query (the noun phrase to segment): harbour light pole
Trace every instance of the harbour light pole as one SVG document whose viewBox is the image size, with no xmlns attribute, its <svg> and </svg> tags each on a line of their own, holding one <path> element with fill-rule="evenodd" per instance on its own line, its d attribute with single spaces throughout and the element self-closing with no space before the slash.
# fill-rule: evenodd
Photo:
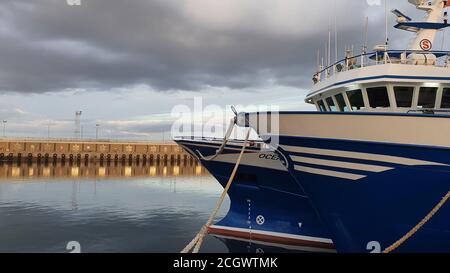
<svg viewBox="0 0 450 273">
<path fill-rule="evenodd" d="M 99 130 L 100 124 L 96 124 L 96 140 L 98 140 L 99 136 Z"/>
<path fill-rule="evenodd" d="M 50 132 L 51 122 L 50 119 L 48 123 L 47 134 L 47 138 L 50 139 Z"/>
<path fill-rule="evenodd" d="M 6 136 L 6 128 L 7 120 L 3 120 L 2 124 L 3 122 L 3 138 L 7 137 Z"/>
<path fill-rule="evenodd" d="M 81 119 L 82 111 L 78 111 L 74 114 L 76 115 L 75 122 L 75 139 L 80 139 L 81 137 Z"/>
</svg>

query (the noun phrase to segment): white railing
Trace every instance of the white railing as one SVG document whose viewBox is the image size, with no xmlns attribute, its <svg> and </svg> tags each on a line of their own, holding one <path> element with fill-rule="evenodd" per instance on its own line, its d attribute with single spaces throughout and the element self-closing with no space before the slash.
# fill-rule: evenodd
<svg viewBox="0 0 450 273">
<path fill-rule="evenodd" d="M 323 68 L 314 74 L 313 79 L 314 84 L 320 83 L 320 82 L 333 76 L 334 75 L 345 71 L 372 66 L 386 64 L 422 65 L 442 67 L 449 67 L 449 61 L 450 51 L 425 51 L 403 50 L 390 50 L 386 51 L 378 51 L 347 57 L 329 66 Z M 410 56 L 423 57 L 422 59 L 411 59 Z M 437 58 L 430 59 L 433 54 Z"/>
<path fill-rule="evenodd" d="M 102 143 L 121 144 L 126 143 L 126 144 L 130 143 L 139 144 L 150 144 L 148 145 L 157 144 L 174 144 L 173 141 L 168 141 L 162 142 L 164 141 L 140 140 L 129 140 L 123 139 L 125 140 L 116 139 L 118 140 L 104 139 L 99 139 L 85 138 L 81 139 L 77 138 L 44 138 L 22 137 L 0 137 L 0 142 L 43 142 L 41 143 L 50 142 L 54 142 L 87 143 Z"/>
</svg>

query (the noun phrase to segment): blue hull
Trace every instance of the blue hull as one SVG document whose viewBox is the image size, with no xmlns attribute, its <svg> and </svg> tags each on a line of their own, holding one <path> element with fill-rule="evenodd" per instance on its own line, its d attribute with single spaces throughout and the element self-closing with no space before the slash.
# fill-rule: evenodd
<svg viewBox="0 0 450 273">
<path fill-rule="evenodd" d="M 227 237 L 234 237 L 267 243 L 273 243 L 309 247 L 313 250 L 334 250 L 331 240 L 327 239 L 329 235 L 310 202 L 299 185 L 286 170 L 277 170 L 241 164 L 235 179 L 228 193 L 231 203 L 229 212 L 220 222 L 215 225 L 213 233 Z M 214 176 L 221 185 L 225 187 L 235 164 L 230 162 L 208 161 L 201 161 L 202 165 Z M 205 143 L 188 141 L 177 141 L 189 152 L 200 151 L 204 156 L 214 154 L 218 146 L 204 147 Z M 224 153 L 238 155 L 240 147 L 234 150 L 227 149 L 233 146 L 228 146 Z M 259 151 L 250 149 L 248 153 L 258 153 Z M 231 228 L 232 232 L 227 232 L 227 228 Z M 272 159 L 259 159 L 263 160 L 274 160 Z M 261 224 L 261 216 L 264 218 Z M 299 236 L 293 238 L 290 236 Z"/>
<path fill-rule="evenodd" d="M 300 137 L 280 137 L 280 152 L 288 158 L 289 172 L 295 176 L 313 202 L 330 231 L 338 252 L 368 252 L 384 250 L 402 237 L 421 221 L 442 199 L 450 189 L 450 150 L 445 148 L 329 139 L 316 139 Z M 422 229 L 399 248 L 396 252 L 450 252 L 450 204 L 446 203 L 440 210 Z M 370 171 L 359 170 L 348 164 L 361 164 L 361 166 L 372 166 Z M 345 164 L 337 167 L 325 162 L 340 162 Z M 376 155 L 365 159 L 357 155 Z M 378 171 L 372 171 L 375 165 Z"/>
</svg>

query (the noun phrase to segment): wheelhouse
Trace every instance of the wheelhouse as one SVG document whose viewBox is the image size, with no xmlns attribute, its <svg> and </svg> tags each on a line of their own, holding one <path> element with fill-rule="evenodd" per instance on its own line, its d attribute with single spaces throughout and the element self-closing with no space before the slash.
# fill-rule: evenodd
<svg viewBox="0 0 450 273">
<path fill-rule="evenodd" d="M 312 98 L 307 102 L 314 103 L 318 111 L 325 112 L 375 111 L 396 112 L 408 112 L 412 110 L 448 110 L 450 113 L 450 84 L 428 83 L 419 84 L 415 83 L 393 83 L 379 82 L 381 83 L 363 84 L 355 85 L 328 91 L 320 94 Z"/>
<path fill-rule="evenodd" d="M 314 75 L 314 85 L 312 90 L 306 98 L 306 102 L 315 105 L 318 111 L 325 112 L 349 112 L 353 111 L 376 112 L 409 112 L 413 111 L 424 112 L 450 112 L 450 77 L 449 58 L 450 52 L 404 52 L 399 54 L 399 51 L 392 52 L 378 52 L 347 58 L 331 66 L 325 68 Z M 421 60 L 423 55 L 427 55 L 429 60 L 433 59 L 432 63 L 414 61 Z"/>
</svg>

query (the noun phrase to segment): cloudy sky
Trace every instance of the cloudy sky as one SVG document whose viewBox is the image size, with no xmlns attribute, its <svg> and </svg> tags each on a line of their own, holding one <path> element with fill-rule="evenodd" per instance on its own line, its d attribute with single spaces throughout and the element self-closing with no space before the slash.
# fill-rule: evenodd
<svg viewBox="0 0 450 273">
<path fill-rule="evenodd" d="M 229 105 L 267 104 L 277 105 L 283 110 L 306 110 L 312 108 L 302 102 L 311 84 L 311 76 L 316 68 L 316 52 L 318 48 L 324 51 L 329 31 L 336 16 L 339 53 L 347 46 L 354 46 L 358 51 L 362 43 L 364 17 L 369 16 L 369 45 L 384 43 L 384 5 L 368 5 L 379 1 L 330 0 L 318 1 L 293 0 L 81 0 L 81 6 L 69 6 L 66 0 L 0 0 L 0 120 L 7 120 L 7 136 L 46 137 L 50 128 L 51 137 L 74 137 L 74 112 L 81 109 L 84 137 L 95 137 L 95 124 L 100 124 L 100 133 L 103 138 L 156 139 L 167 138 L 173 119 L 171 112 L 174 106 L 183 104 L 193 108 L 194 97 L 202 97 L 204 105 L 215 104 L 223 108 Z M 390 5 L 416 16 L 415 8 L 404 0 L 391 0 Z M 397 30 L 391 30 L 391 44 L 401 46 L 409 37 Z M 394 25 L 394 17 L 390 16 L 390 25 Z"/>
</svg>

